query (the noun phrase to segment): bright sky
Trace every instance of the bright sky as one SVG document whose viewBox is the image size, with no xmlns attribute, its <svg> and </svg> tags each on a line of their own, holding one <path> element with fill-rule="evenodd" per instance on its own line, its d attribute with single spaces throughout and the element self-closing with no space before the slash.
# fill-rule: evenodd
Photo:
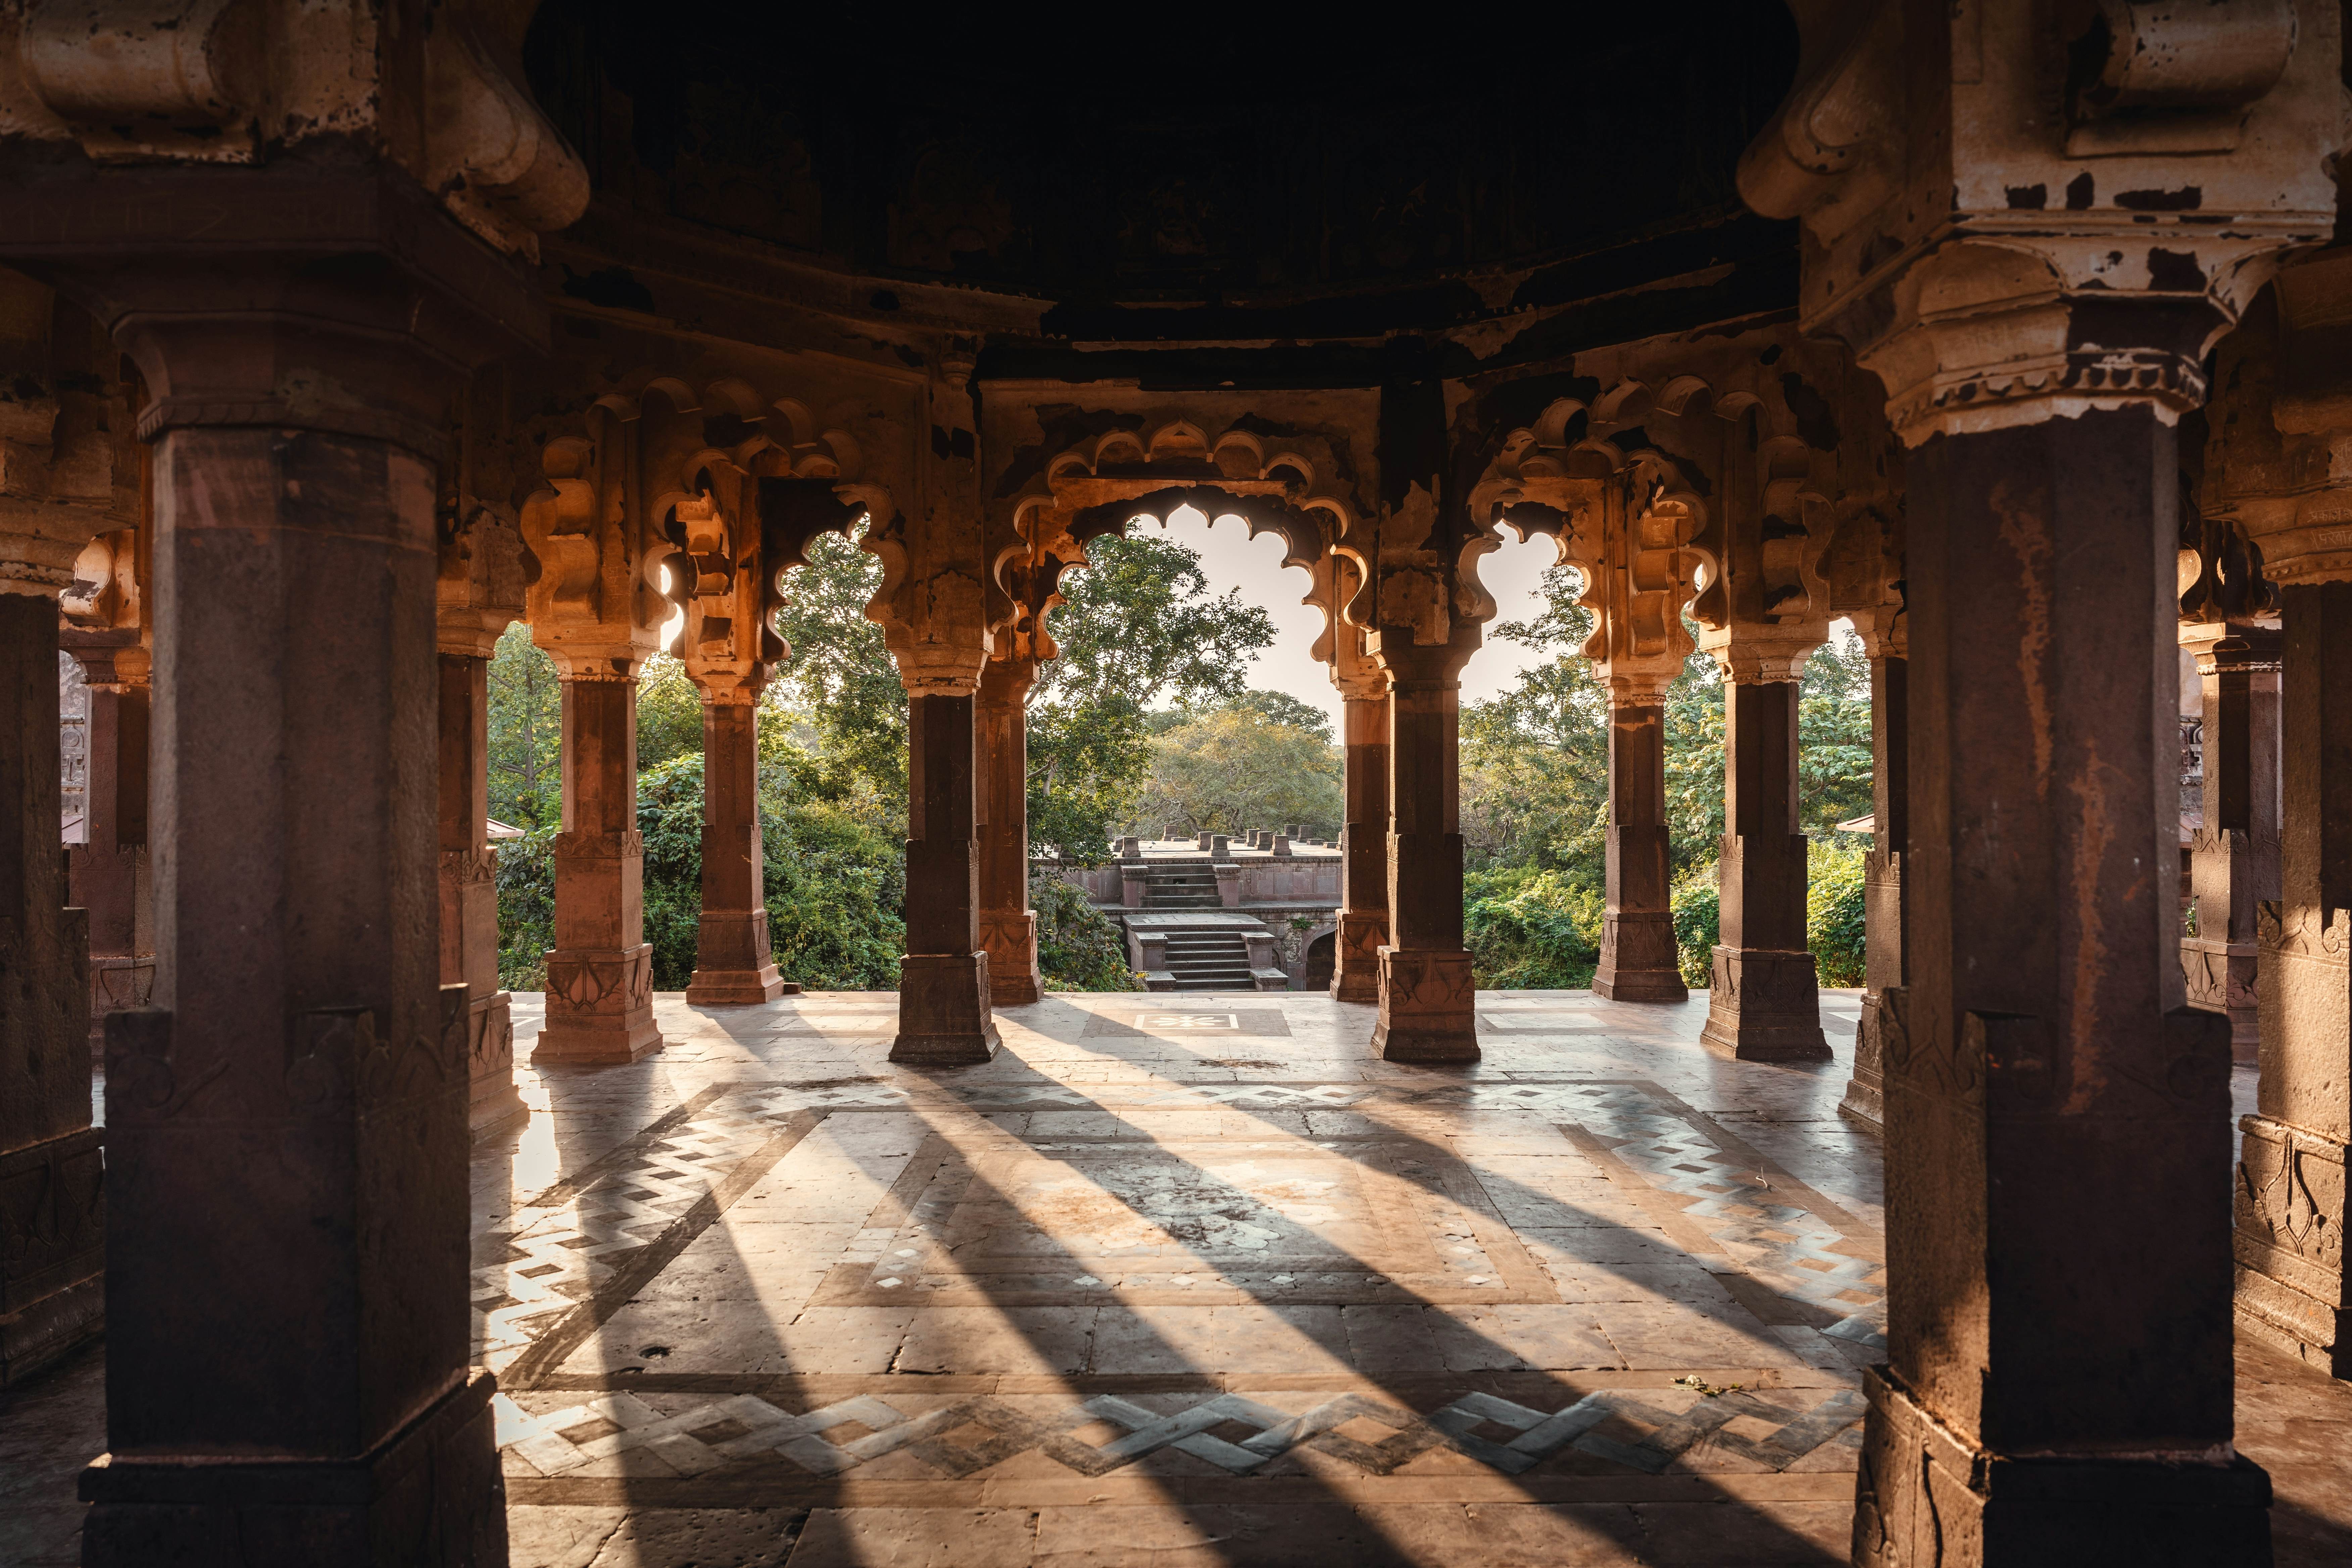
<svg viewBox="0 0 2352 1568">
<path fill-rule="evenodd" d="M 1322 612 L 1299 602 L 1311 586 L 1306 570 L 1282 568 L 1283 542 L 1270 532 L 1251 540 L 1245 524 L 1234 516 L 1214 524 L 1186 508 L 1176 513 L 1168 534 L 1199 552 L 1213 592 L 1239 587 L 1244 601 L 1265 609 L 1276 626 L 1276 641 L 1255 659 L 1247 680 L 1253 688 L 1285 692 L 1332 714 L 1335 735 L 1340 731 L 1340 701 L 1325 668 L 1310 652 L 1322 626 Z M 1494 621 L 1527 619 L 1537 612 L 1541 574 L 1558 557 L 1553 542 L 1541 537 L 1522 544 L 1506 529 L 1503 548 L 1478 560 L 1478 578 L 1499 605 Z M 1464 704 L 1496 697 L 1511 687 L 1522 670 L 1542 661 L 1548 653 L 1489 637 L 1465 669 L 1461 694 Z M 1137 531 L 1154 527 L 1139 522 Z"/>
</svg>

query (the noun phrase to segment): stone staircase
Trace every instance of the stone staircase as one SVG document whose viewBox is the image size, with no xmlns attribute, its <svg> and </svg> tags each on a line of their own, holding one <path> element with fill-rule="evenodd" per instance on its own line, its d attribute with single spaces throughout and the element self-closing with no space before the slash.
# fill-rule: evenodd
<svg viewBox="0 0 2352 1568">
<path fill-rule="evenodd" d="M 1212 909 L 1223 907 L 1213 869 L 1208 862 L 1192 862 L 1151 867 L 1142 908 L 1149 910 L 1180 910 Z"/>
<path fill-rule="evenodd" d="M 1174 976 L 1176 990 L 1250 990 L 1255 987 L 1246 943 L 1241 935 L 1226 931 L 1171 931 L 1166 940 L 1166 972 Z"/>
</svg>

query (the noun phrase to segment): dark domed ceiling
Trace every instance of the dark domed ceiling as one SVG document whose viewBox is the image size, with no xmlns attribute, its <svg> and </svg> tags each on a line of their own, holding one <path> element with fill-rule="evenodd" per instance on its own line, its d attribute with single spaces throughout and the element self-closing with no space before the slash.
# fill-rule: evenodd
<svg viewBox="0 0 2352 1568">
<path fill-rule="evenodd" d="M 749 8 L 637 0 L 543 0 L 526 46 L 534 91 L 584 158 L 601 196 L 635 209 L 772 243 L 831 267 L 884 280 L 950 281 L 1056 300 L 1060 329 L 1084 336 L 1087 319 L 1277 312 L 1311 336 L 1426 324 L 1635 286 L 1678 269 L 1794 250 L 1792 232 L 1744 215 L 1732 183 L 1738 154 L 1785 94 L 1796 67 L 1796 31 L 1783 8 L 1766 0 L 1553 8 L 1513 24 L 1493 10 L 1432 5 L 1398 13 L 1331 13 L 1314 23 L 1266 21 L 1250 11 L 1097 11 L 1062 20 L 973 7 L 962 22 L 880 6 Z"/>
</svg>

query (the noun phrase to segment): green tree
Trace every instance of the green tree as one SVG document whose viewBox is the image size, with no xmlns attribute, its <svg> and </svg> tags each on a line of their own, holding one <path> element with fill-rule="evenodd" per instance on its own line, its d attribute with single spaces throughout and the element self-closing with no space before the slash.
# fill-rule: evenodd
<svg viewBox="0 0 2352 1568">
<path fill-rule="evenodd" d="M 1098 538 L 1087 545 L 1089 567 L 1065 575 L 1048 624 L 1060 655 L 1040 667 L 1028 706 L 1029 831 L 1032 843 L 1075 866 L 1100 863 L 1116 827 L 1130 819 L 1150 768 L 1149 710 L 1165 700 L 1188 707 L 1237 698 L 1255 654 L 1274 641 L 1272 620 L 1262 608 L 1242 603 L 1237 590 L 1213 595 L 1194 550 L 1171 539 L 1142 535 Z"/>
<path fill-rule="evenodd" d="M 513 825 L 532 827 L 560 823 L 562 811 L 561 757 L 562 722 L 561 685 L 553 661 L 532 642 L 530 626 L 519 621 L 509 626 L 497 642 L 488 668 L 487 718 L 490 816 Z"/>
<path fill-rule="evenodd" d="M 1189 831 L 1238 833 L 1259 827 L 1295 824 L 1317 837 L 1334 835 L 1343 807 L 1341 755 L 1338 749 L 1314 732 L 1265 720 L 1254 707 L 1236 705 L 1210 710 L 1150 738 L 1151 772 L 1132 819 L 1153 833 L 1171 821 Z"/>
<path fill-rule="evenodd" d="M 784 603 L 776 618 L 777 629 L 792 650 L 777 671 L 776 684 L 788 705 L 806 717 L 824 753 L 873 782 L 879 795 L 898 803 L 901 824 L 908 775 L 908 700 L 880 626 L 867 619 L 864 611 L 884 579 L 881 562 L 838 535 L 823 534 L 810 543 L 808 566 L 793 568 L 782 578 Z"/>
<path fill-rule="evenodd" d="M 700 756 L 703 745 L 701 693 L 689 678 L 681 660 L 667 653 L 656 653 L 647 660 L 637 683 L 637 764 L 642 773 L 682 755 Z"/>
<path fill-rule="evenodd" d="M 1800 825 L 1815 837 L 1836 835 L 1836 824 L 1869 814 L 1873 810 L 1874 763 L 1869 662 L 1859 638 L 1849 632 L 1834 637 L 1808 661 L 1800 689 Z"/>
</svg>

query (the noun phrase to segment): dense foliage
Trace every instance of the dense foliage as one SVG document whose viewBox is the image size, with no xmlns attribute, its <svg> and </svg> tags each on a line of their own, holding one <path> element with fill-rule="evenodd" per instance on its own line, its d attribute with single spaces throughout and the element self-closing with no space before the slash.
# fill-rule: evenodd
<svg viewBox="0 0 2352 1568">
<path fill-rule="evenodd" d="M 1528 621 L 1496 625 L 1491 634 L 1548 653 L 1503 697 L 1465 708 L 1462 721 L 1462 822 L 1465 843 L 1465 933 L 1481 986 L 1524 987 L 1589 984 L 1600 945 L 1607 844 L 1609 709 L 1607 691 L 1578 651 L 1592 628 L 1591 614 L 1575 602 L 1580 585 L 1572 569 L 1556 568 L 1546 576 L 1543 608 Z M 1867 841 L 1835 830 L 1838 823 L 1870 812 L 1872 780 L 1868 662 L 1852 636 L 1834 638 L 1809 661 L 1800 689 L 1799 826 L 1814 840 L 1811 940 L 1824 985 L 1860 984 L 1860 855 Z M 1665 805 L 1672 855 L 1674 919 L 1685 982 L 1705 986 L 1719 927 L 1716 864 L 1724 826 L 1724 690 L 1710 658 L 1693 656 L 1665 694 Z"/>
<path fill-rule="evenodd" d="M 1343 817 L 1342 754 L 1330 742 L 1328 717 L 1282 694 L 1253 692 L 1205 710 L 1158 715 L 1150 742 L 1150 773 L 1132 813 L 1130 831 L 1155 837 L 1173 826 L 1181 837 L 1205 831 L 1235 835 L 1257 828 L 1288 827 L 1313 837 L 1335 838 Z"/>
</svg>

